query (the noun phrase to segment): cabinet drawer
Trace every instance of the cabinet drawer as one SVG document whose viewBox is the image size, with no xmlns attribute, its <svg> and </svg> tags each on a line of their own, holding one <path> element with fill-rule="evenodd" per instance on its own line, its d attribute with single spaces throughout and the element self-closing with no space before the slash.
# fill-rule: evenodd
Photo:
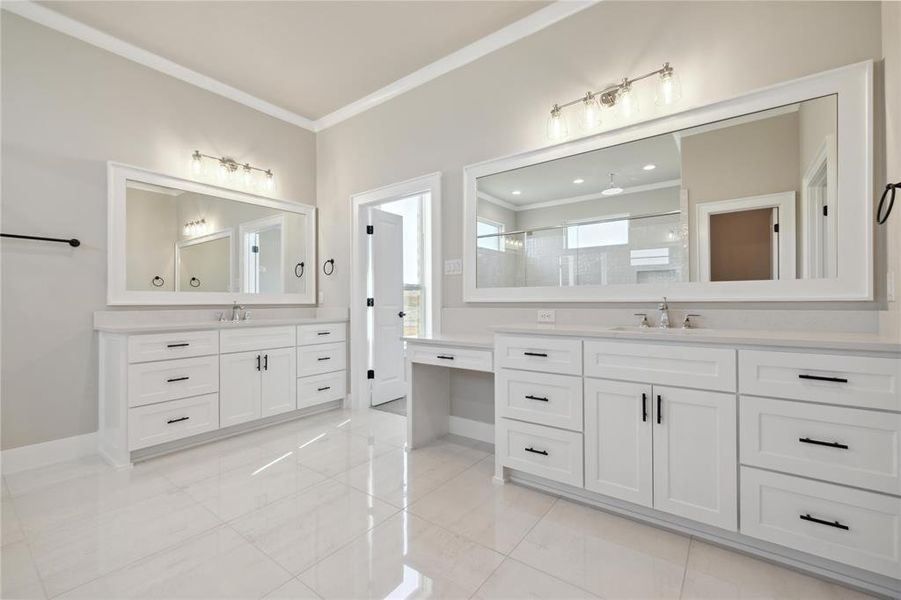
<svg viewBox="0 0 901 600">
<path fill-rule="evenodd" d="M 496 406 L 499 412 L 499 416 L 578 431 L 582 431 L 583 423 L 583 405 L 582 382 L 581 377 L 501 369 L 495 375 L 495 388 Z"/>
<path fill-rule="evenodd" d="M 497 420 L 496 449 L 499 458 L 504 466 L 578 487 L 583 486 L 583 461 L 582 434 L 502 418 Z"/>
<path fill-rule="evenodd" d="M 530 336 L 519 336 L 497 335 L 495 343 L 495 359 L 498 367 L 574 375 L 582 375 L 582 341 L 579 339 Z"/>
<path fill-rule="evenodd" d="M 343 400 L 346 396 L 346 370 L 337 372 L 307 377 L 299 378 L 297 382 L 297 401 L 296 405 L 298 409 L 314 406 L 322 403 L 337 400 Z"/>
<path fill-rule="evenodd" d="M 330 344 L 323 344 L 312 346 L 297 347 L 297 376 L 301 377 L 344 370 L 346 366 L 346 353 L 345 342 Z"/>
<path fill-rule="evenodd" d="M 896 578 L 901 570 L 901 502 L 898 498 L 780 474 L 744 467 L 741 471 L 741 533 Z"/>
<path fill-rule="evenodd" d="M 901 415 L 890 414 L 840 407 L 814 405 L 797 402 L 742 396 L 741 401 L 741 459 L 742 463 L 894 494 L 901 494 Z"/>
<path fill-rule="evenodd" d="M 457 348 L 408 343 L 406 352 L 407 358 L 410 362 L 438 365 L 456 368 L 491 372 L 493 368 L 491 351 L 468 348 Z"/>
<path fill-rule="evenodd" d="M 219 427 L 219 401 L 217 393 L 129 409 L 128 420 L 129 450 L 135 450 L 214 430 Z"/>
<path fill-rule="evenodd" d="M 740 392 L 749 394 L 896 411 L 901 411 L 901 390 L 898 385 L 901 374 L 901 359 L 812 354 L 785 352 L 741 350 L 739 356 Z"/>
<path fill-rule="evenodd" d="M 292 326 L 274 327 L 249 327 L 248 328 L 224 330 L 220 332 L 220 353 L 232 353 L 273 348 L 291 347 L 296 345 L 296 327 Z"/>
<path fill-rule="evenodd" d="M 133 407 L 215 392 L 219 390 L 219 356 L 212 356 L 180 359 L 148 363 L 131 364 L 128 369 L 128 398 L 129 406 Z"/>
<path fill-rule="evenodd" d="M 323 324 L 310 324 L 297 326 L 296 334 L 297 338 L 297 345 L 305 345 L 330 343 L 346 341 L 346 323 L 325 323 Z"/>
<path fill-rule="evenodd" d="M 219 354 L 219 331 L 193 331 L 161 334 L 131 335 L 128 339 L 128 359 L 130 363 L 134 363 Z"/>
<path fill-rule="evenodd" d="M 611 341 L 590 340 L 585 342 L 585 376 L 593 377 L 724 391 L 734 391 L 736 387 L 736 364 L 735 351 L 730 349 L 677 346 Z"/>
</svg>

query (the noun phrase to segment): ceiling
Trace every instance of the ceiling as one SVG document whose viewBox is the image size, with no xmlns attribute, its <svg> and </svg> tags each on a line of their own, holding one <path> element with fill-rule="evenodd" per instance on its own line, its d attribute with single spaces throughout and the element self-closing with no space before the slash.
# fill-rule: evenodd
<svg viewBox="0 0 901 600">
<path fill-rule="evenodd" d="M 45 1 L 40 4 L 105 33 L 222 82 L 272 104 L 314 121 L 551 4 L 537 1 L 499 1 L 438 0 L 434 1 L 177 1 Z"/>
<path fill-rule="evenodd" d="M 681 157 L 675 136 L 667 134 L 589 152 L 480 178 L 478 182 L 478 190 L 518 208 L 526 208 L 531 204 L 571 198 L 598 193 L 609 186 L 609 173 L 615 173 L 615 182 L 619 187 L 628 188 L 657 184 L 681 179 Z M 647 171 L 642 168 L 649 164 L 654 164 L 656 168 Z M 583 183 L 573 183 L 577 179 L 582 179 Z"/>
</svg>

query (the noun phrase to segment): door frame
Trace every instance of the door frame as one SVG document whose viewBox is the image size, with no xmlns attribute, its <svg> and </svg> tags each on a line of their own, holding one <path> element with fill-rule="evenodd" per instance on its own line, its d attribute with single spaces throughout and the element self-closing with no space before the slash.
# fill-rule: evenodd
<svg viewBox="0 0 901 600">
<path fill-rule="evenodd" d="M 279 266 L 281 289 L 280 293 L 284 293 L 285 283 L 285 224 L 283 215 L 273 215 L 241 223 L 238 225 L 239 234 L 237 254 L 239 259 L 239 292 L 244 293 L 254 293 L 245 291 L 245 279 L 247 275 L 247 270 L 245 247 L 245 237 L 247 233 L 258 233 L 277 228 L 279 229 L 279 245 L 280 249 Z"/>
<path fill-rule="evenodd" d="M 836 171 L 837 151 L 834 135 L 828 134 L 824 138 L 816 154 L 806 169 L 802 178 L 800 210 L 800 246 L 804 253 L 802 264 L 802 277 L 807 278 L 831 278 L 836 276 L 837 259 L 836 255 L 837 225 L 837 175 Z M 823 205 L 829 206 L 829 214 L 824 233 L 820 226 Z M 826 196 L 813 191 L 814 183 L 824 182 L 826 186 Z M 821 256 L 824 246 L 830 249 L 830 256 L 824 264 Z"/>
<path fill-rule="evenodd" d="M 350 374 L 351 392 L 349 402 L 351 408 L 368 408 L 368 381 L 366 377 L 367 348 L 366 315 L 366 283 L 367 245 L 363 243 L 361 236 L 365 235 L 365 224 L 366 210 L 375 206 L 417 194 L 428 192 L 430 196 L 429 202 L 423 202 L 424 266 L 423 279 L 429 283 L 426 324 L 426 334 L 431 335 L 439 334 L 441 330 L 442 277 L 441 212 L 441 172 L 434 172 L 419 177 L 351 195 L 351 283 L 350 306 Z"/>
</svg>

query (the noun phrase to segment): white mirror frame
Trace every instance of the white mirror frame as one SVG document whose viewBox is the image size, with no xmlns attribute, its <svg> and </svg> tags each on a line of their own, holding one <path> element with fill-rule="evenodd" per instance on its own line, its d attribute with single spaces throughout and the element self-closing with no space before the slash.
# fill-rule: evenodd
<svg viewBox="0 0 901 600">
<path fill-rule="evenodd" d="M 762 89 L 736 98 L 686 110 L 579 139 L 524 153 L 464 167 L 463 253 L 464 302 L 638 302 L 655 301 L 664 296 L 673 301 L 873 301 L 874 268 L 873 197 L 873 61 L 866 61 Z M 586 152 L 837 93 L 837 137 L 841 142 L 837 161 L 838 185 L 837 277 L 829 279 L 785 279 L 764 281 L 678 282 L 651 284 L 614 284 L 601 286 L 480 288 L 476 286 L 477 250 L 476 222 L 478 178 Z"/>
<path fill-rule="evenodd" d="M 107 216 L 108 252 L 107 305 L 209 305 L 238 303 L 248 305 L 276 304 L 281 305 L 316 304 L 316 268 L 317 263 L 316 246 L 316 207 L 310 205 L 273 199 L 159 173 L 136 167 L 108 161 L 108 212 Z M 312 267 L 306 271 L 310 276 L 304 293 L 248 294 L 237 292 L 141 291 L 128 290 L 126 286 L 126 184 L 129 180 L 182 190 L 299 214 L 307 216 L 305 253 L 304 262 Z"/>
</svg>

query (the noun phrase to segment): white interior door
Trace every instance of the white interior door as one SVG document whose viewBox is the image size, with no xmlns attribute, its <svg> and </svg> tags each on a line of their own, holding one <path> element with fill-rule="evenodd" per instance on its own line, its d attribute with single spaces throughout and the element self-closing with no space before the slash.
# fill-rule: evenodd
<svg viewBox="0 0 901 600">
<path fill-rule="evenodd" d="M 403 344 L 403 223 L 402 217 L 373 208 L 369 210 L 369 223 L 372 233 L 365 234 L 369 239 L 369 298 L 373 299 L 373 306 L 369 308 L 369 368 L 374 371 L 371 392 L 371 405 L 375 406 L 404 396 L 406 388 L 405 382 Z"/>
</svg>

